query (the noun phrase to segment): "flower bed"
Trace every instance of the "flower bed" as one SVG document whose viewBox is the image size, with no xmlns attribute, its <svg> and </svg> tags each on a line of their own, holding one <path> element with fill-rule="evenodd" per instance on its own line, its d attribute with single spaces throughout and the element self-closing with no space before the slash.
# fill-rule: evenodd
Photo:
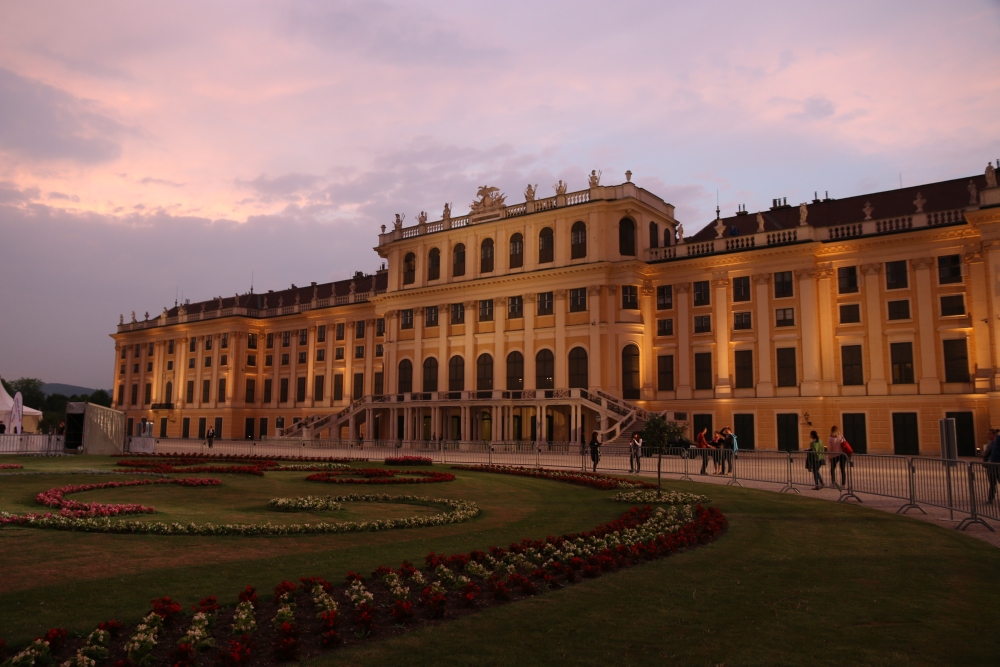
<svg viewBox="0 0 1000 667">
<path fill-rule="evenodd" d="M 373 468 L 371 469 L 352 469 L 345 471 L 330 471 L 317 473 L 309 476 L 305 479 L 312 481 L 339 484 L 369 484 L 373 485 L 429 483 L 448 482 L 454 480 L 455 476 L 449 473 L 430 471 L 404 471 Z"/>
<path fill-rule="evenodd" d="M 612 501 L 639 504 L 687 505 L 704 504 L 710 502 L 706 496 L 675 491 L 659 493 L 654 490 L 640 490 L 636 491 L 620 492 L 611 497 Z"/>
<path fill-rule="evenodd" d="M 0 464 L 0 470 L 13 469 L 23 469 L 23 465 L 19 464 Z"/>
<path fill-rule="evenodd" d="M 215 599 L 206 599 L 191 621 L 172 621 L 180 607 L 165 597 L 153 602 L 153 611 L 121 639 L 98 642 L 109 649 L 109 663 L 126 656 L 138 667 L 155 664 L 186 665 L 215 663 L 223 667 L 270 664 L 293 659 L 307 659 L 330 647 L 352 645 L 390 637 L 406 627 L 417 627 L 533 596 L 710 542 L 727 529 L 726 519 L 717 509 L 688 505 L 663 507 L 633 507 L 618 518 L 584 533 L 515 542 L 506 547 L 448 555 L 429 553 L 421 569 L 405 561 L 396 569 L 379 566 L 367 581 L 358 573 L 348 572 L 340 586 L 318 577 L 301 578 L 301 586 L 284 580 L 276 587 L 273 600 L 260 600 L 251 586 L 239 593 L 239 606 L 221 611 L 214 633 L 218 648 L 209 643 L 207 614 L 215 614 Z M 49 651 L 48 641 L 38 640 L 23 652 L 26 659 Z M 346 621 L 340 618 L 337 600 L 343 601 Z M 350 630 L 336 631 L 342 623 L 349 623 Z M 71 656 L 75 646 L 61 648 Z M 258 624 L 254 618 L 268 619 L 272 622 Z M 177 649 L 186 645 L 191 647 L 187 653 Z"/>
<path fill-rule="evenodd" d="M 268 508 L 279 511 L 312 511 L 339 510 L 343 509 L 343 505 L 335 501 L 329 496 L 322 497 L 314 496 L 305 496 L 307 497 L 289 498 L 274 498 L 269 501 Z"/>
<path fill-rule="evenodd" d="M 401 466 L 415 466 L 432 465 L 433 461 L 430 457 L 411 456 L 401 456 L 399 457 L 387 457 L 383 460 L 386 465 Z"/>
<path fill-rule="evenodd" d="M 247 474 L 260 476 L 269 471 L 320 471 L 347 470 L 351 467 L 345 464 L 351 459 L 326 459 L 322 460 L 287 457 L 257 457 L 218 455 L 192 455 L 142 454 L 133 458 L 118 460 L 117 466 L 132 468 L 137 472 L 165 474 L 176 473 L 202 473 Z M 213 462 L 240 464 L 231 466 L 205 465 Z M 295 464 L 278 463 L 285 460 L 303 462 Z"/>
<path fill-rule="evenodd" d="M 128 534 L 181 535 L 231 535 L 248 536 L 326 534 L 357 532 L 369 532 L 421 527 L 463 522 L 475 518 L 481 511 L 476 503 L 454 499 L 436 499 L 413 496 L 370 495 L 352 494 L 331 498 L 335 502 L 379 502 L 430 503 L 444 505 L 449 509 L 434 515 L 359 522 L 348 522 L 277 525 L 269 523 L 255 524 L 190 524 L 112 520 L 108 518 L 79 518 L 54 515 L 50 513 L 17 515 L 0 511 L 0 527 L 11 525 L 70 531 Z"/>
<path fill-rule="evenodd" d="M 58 509 L 61 517 L 83 518 L 104 517 L 132 514 L 155 513 L 155 508 L 136 504 L 120 504 L 84 503 L 64 499 L 65 495 L 98 489 L 167 484 L 190 487 L 217 486 L 221 484 L 220 480 L 212 479 L 186 478 L 180 479 L 133 480 L 120 482 L 111 482 L 81 485 L 71 485 L 50 489 L 36 495 L 35 501 L 40 504 Z"/>
<path fill-rule="evenodd" d="M 546 479 L 580 485 L 603 490 L 626 489 L 655 489 L 657 485 L 642 481 L 619 478 L 604 474 L 581 471 L 556 470 L 541 468 L 524 468 L 512 466 L 494 465 L 453 465 L 451 469 L 502 474 Z"/>
</svg>

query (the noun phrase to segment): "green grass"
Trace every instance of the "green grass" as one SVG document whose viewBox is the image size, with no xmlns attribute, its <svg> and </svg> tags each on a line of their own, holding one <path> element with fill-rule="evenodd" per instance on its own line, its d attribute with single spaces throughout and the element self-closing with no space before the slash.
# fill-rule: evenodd
<svg viewBox="0 0 1000 667">
<path fill-rule="evenodd" d="M 708 495 L 730 518 L 731 530 L 713 545 L 386 641 L 316 657 L 312 664 L 406 665 L 661 664 L 700 665 L 963 665 L 996 664 L 1000 641 L 993 618 L 1000 603 L 1000 550 L 954 531 L 912 519 L 858 507 L 746 489 L 673 482 L 669 487 Z M 20 529 L 0 529 L 0 634 L 10 643 L 23 641 L 56 624 L 84 633 L 109 616 L 136 621 L 156 595 L 170 594 L 187 603 L 210 593 L 231 604 L 242 585 L 251 584 L 269 591 L 279 580 L 316 574 L 338 580 L 349 568 L 366 574 L 379 564 L 397 565 L 405 557 L 417 563 L 427 551 L 465 551 L 519 539 L 588 529 L 617 515 L 624 507 L 607 501 L 611 493 L 535 479 L 462 472 L 454 483 L 390 487 L 385 491 L 472 499 L 485 509 L 482 517 L 463 524 L 378 534 L 269 538 L 206 538 L 94 535 Z M 244 484 L 261 486 L 262 496 L 319 494 L 299 473 L 269 473 L 265 479 L 225 475 L 222 482 L 238 497 Z M 0 510 L 55 484 L 46 477 L 0 478 Z M 67 461 L 28 460 L 25 468 L 60 467 Z M 198 499 L 205 489 L 172 489 Z M 332 495 L 373 487 L 338 486 Z M 95 477 L 53 476 L 80 484 Z M 163 502 L 179 503 L 178 496 L 166 494 Z M 135 498 L 123 493 L 112 498 L 123 502 Z"/>
</svg>

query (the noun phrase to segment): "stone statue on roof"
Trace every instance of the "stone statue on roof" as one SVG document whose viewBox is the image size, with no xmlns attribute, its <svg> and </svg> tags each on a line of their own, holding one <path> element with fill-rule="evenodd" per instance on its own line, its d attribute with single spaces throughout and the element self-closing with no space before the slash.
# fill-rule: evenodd
<svg viewBox="0 0 1000 667">
<path fill-rule="evenodd" d="M 162 315 L 160 316 L 164 317 L 167 317 L 168 315 L 168 310 L 165 306 L 163 309 Z"/>
<path fill-rule="evenodd" d="M 970 198 L 969 205 L 974 206 L 978 205 L 978 192 L 977 187 L 974 181 L 970 179 L 967 189 L 970 194 Z"/>
<path fill-rule="evenodd" d="M 446 202 L 443 209 L 442 216 L 442 220 L 449 220 L 451 217 L 451 207 L 450 203 Z"/>
<path fill-rule="evenodd" d="M 591 174 L 589 177 L 589 188 L 595 188 L 599 187 L 601 174 L 595 170 L 592 170 Z"/>
<path fill-rule="evenodd" d="M 684 229 L 682 223 L 678 223 L 676 229 L 676 234 L 678 243 L 684 243 Z"/>
<path fill-rule="evenodd" d="M 992 163 L 988 162 L 985 171 L 986 187 L 989 188 L 997 187 L 997 181 L 995 169 Z"/>
<path fill-rule="evenodd" d="M 923 213 L 923 208 L 926 202 L 925 197 L 924 199 L 922 195 L 919 190 L 913 203 L 916 208 L 916 213 Z"/>
<path fill-rule="evenodd" d="M 760 233 L 765 231 L 765 221 L 763 216 L 761 212 L 756 213 L 757 228 L 756 232 Z"/>
<path fill-rule="evenodd" d="M 807 221 L 808 213 L 807 203 L 801 203 L 799 207 L 799 225 L 803 226 L 807 225 Z"/>
<path fill-rule="evenodd" d="M 123 314 L 120 314 L 119 323 L 119 325 L 123 325 L 124 323 L 124 319 Z"/>
<path fill-rule="evenodd" d="M 395 216 L 394 229 L 397 230 L 401 229 L 403 222 L 405 218 L 405 214 L 402 215 L 397 213 Z"/>
<path fill-rule="evenodd" d="M 314 301 L 318 299 L 318 286 L 314 285 L 313 287 L 312 300 L 315 300 Z"/>
<path fill-rule="evenodd" d="M 295 303 L 296 305 L 300 304 L 300 295 L 297 291 L 295 294 Z"/>
<path fill-rule="evenodd" d="M 262 307 L 263 309 L 267 309 L 268 307 L 267 298 L 266 294 L 263 298 Z"/>
<path fill-rule="evenodd" d="M 865 215 L 865 220 L 871 220 L 874 209 L 870 201 L 867 201 L 865 205 L 862 210 Z"/>
<path fill-rule="evenodd" d="M 131 311 L 131 322 L 133 323 L 137 322 L 135 311 Z"/>
<path fill-rule="evenodd" d="M 557 195 L 565 195 L 567 190 L 567 184 L 560 179 L 556 185 L 553 185 L 554 191 L 555 189 Z"/>
<path fill-rule="evenodd" d="M 283 307 L 283 296 L 279 296 L 278 305 L 279 309 L 281 307 Z"/>
<path fill-rule="evenodd" d="M 144 318 L 147 322 L 149 318 L 149 314 L 147 310 L 144 315 Z"/>
<path fill-rule="evenodd" d="M 218 308 L 220 311 L 223 307 L 223 299 L 220 295 L 218 298 Z"/>
<path fill-rule="evenodd" d="M 354 280 L 352 280 L 349 285 L 349 292 L 353 294 L 356 290 L 356 284 Z"/>
<path fill-rule="evenodd" d="M 524 192 L 525 200 L 527 202 L 533 202 L 535 199 L 538 185 L 535 183 L 534 187 L 529 183 L 526 188 Z"/>
<path fill-rule="evenodd" d="M 425 211 L 421 211 L 419 215 L 418 216 L 418 224 L 422 225 L 426 224 L 427 220 L 427 214 Z"/>
<path fill-rule="evenodd" d="M 477 200 L 470 205 L 471 212 L 474 214 L 505 207 L 505 194 L 499 192 L 499 188 L 485 185 L 479 187 L 477 193 Z"/>
</svg>

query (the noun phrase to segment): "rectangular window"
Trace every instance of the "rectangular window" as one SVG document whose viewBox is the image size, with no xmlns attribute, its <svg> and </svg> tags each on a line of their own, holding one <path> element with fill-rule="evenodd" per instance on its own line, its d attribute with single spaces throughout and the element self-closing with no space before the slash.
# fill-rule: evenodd
<svg viewBox="0 0 1000 667">
<path fill-rule="evenodd" d="M 126 366 L 127 365 L 123 364 L 121 365 L 120 366 L 120 375 L 124 375 L 126 371 Z"/>
<path fill-rule="evenodd" d="M 250 349 L 256 350 L 258 345 L 258 339 L 257 334 L 249 333 L 247 340 L 247 348 Z"/>
<path fill-rule="evenodd" d="M 893 301 L 889 301 L 887 305 L 889 320 L 906 320 L 910 319 L 910 304 L 909 300 L 897 300 Z"/>
<path fill-rule="evenodd" d="M 154 343 L 149 343 L 147 347 L 147 356 L 153 356 L 154 352 Z M 223 334 L 224 338 L 228 336 L 228 334 Z"/>
<path fill-rule="evenodd" d="M 306 389 L 307 377 L 297 377 L 296 388 L 296 402 L 299 403 L 305 402 L 306 398 Z"/>
<path fill-rule="evenodd" d="M 839 320 L 841 324 L 860 323 L 860 304 L 845 304 L 839 306 Z"/>
<path fill-rule="evenodd" d="M 265 367 L 269 367 L 273 366 L 273 355 L 269 354 L 265 356 Z"/>
<path fill-rule="evenodd" d="M 148 373 L 152 372 L 153 368 L 153 363 L 151 362 L 147 362 L 146 371 Z M 963 307 L 963 311 L 964 313 L 964 309 Z"/>
<path fill-rule="evenodd" d="M 735 388 L 754 388 L 753 350 L 736 350 L 734 354 L 735 368 Z"/>
<path fill-rule="evenodd" d="M 167 369 L 168 371 L 173 370 L 174 366 L 174 364 L 173 360 L 168 360 L 167 363 Z"/>
<path fill-rule="evenodd" d="M 336 347 L 335 350 L 335 360 L 344 360 L 345 356 L 345 347 Z"/>
<path fill-rule="evenodd" d="M 365 338 L 366 332 L 366 322 L 363 320 L 359 320 L 355 322 L 355 339 L 361 339 Z"/>
<path fill-rule="evenodd" d="M 661 355 L 657 357 L 657 387 L 659 391 L 674 391 L 674 355 Z"/>
<path fill-rule="evenodd" d="M 151 390 L 152 386 L 151 383 L 146 383 L 144 387 L 144 400 L 143 402 L 145 406 L 151 404 Z"/>
<path fill-rule="evenodd" d="M 791 271 L 774 272 L 774 294 L 775 298 L 786 298 L 794 296 L 793 275 Z"/>
<path fill-rule="evenodd" d="M 287 403 L 288 401 L 289 382 L 288 378 L 281 378 L 279 385 L 279 403 Z"/>
<path fill-rule="evenodd" d="M 343 400 L 343 396 L 344 382 L 343 383 L 344 376 L 340 374 L 336 374 L 334 377 L 333 398 L 334 401 L 339 401 Z"/>
<path fill-rule="evenodd" d="M 452 325 L 460 324 L 464 324 L 464 303 L 455 303 L 451 305 L 451 312 L 450 321 Z"/>
<path fill-rule="evenodd" d="M 705 306 L 710 305 L 710 286 L 709 281 L 695 281 L 693 284 L 694 306 Z"/>
<path fill-rule="evenodd" d="M 266 349 L 273 349 L 274 345 L 274 333 L 266 333 Z"/>
<path fill-rule="evenodd" d="M 291 334 L 289 330 L 281 333 L 282 339 L 282 347 L 290 347 Z"/>
<path fill-rule="evenodd" d="M 339 341 L 345 339 L 345 323 L 337 323 L 335 329 L 335 339 Z"/>
<path fill-rule="evenodd" d="M 319 325 L 317 328 L 317 342 L 322 343 L 326 341 L 326 329 L 327 329 L 326 325 Z"/>
<path fill-rule="evenodd" d="M 493 304 L 493 299 L 485 299 L 479 301 L 479 309 L 478 318 L 480 322 L 494 321 Z"/>
<path fill-rule="evenodd" d="M 289 365 L 290 361 L 290 357 L 289 353 L 282 353 L 281 356 L 281 366 L 285 366 Z"/>
<path fill-rule="evenodd" d="M 385 318 L 377 318 L 376 321 L 376 334 L 375 332 L 376 337 L 385 337 Z"/>
<path fill-rule="evenodd" d="M 264 405 L 270 404 L 272 399 L 272 379 L 264 379 L 263 397 L 262 397 Z"/>
<path fill-rule="evenodd" d="M 365 345 L 360 345 L 355 347 L 355 359 L 364 359 L 365 355 Z"/>
<path fill-rule="evenodd" d="M 204 359 L 204 366 L 207 368 L 212 366 L 212 357 L 207 355 Z"/>
<path fill-rule="evenodd" d="M 212 350 L 213 337 L 211 336 L 206 336 L 205 339 L 204 350 L 208 351 Z"/>
<path fill-rule="evenodd" d="M 376 344 L 375 347 L 375 358 L 379 358 L 384 356 L 384 348 L 383 344 Z"/>
<path fill-rule="evenodd" d="M 777 386 L 782 387 L 793 387 L 797 385 L 796 348 L 776 348 L 777 375 Z"/>
<path fill-rule="evenodd" d="M 947 256 L 939 256 L 937 259 L 939 279 L 940 284 L 962 283 L 962 275 L 959 255 L 949 255 Z"/>
<path fill-rule="evenodd" d="M 734 330 L 748 330 L 752 329 L 752 314 L 750 311 L 734 312 L 734 324 L 733 326 Z"/>
<path fill-rule="evenodd" d="M 749 276 L 741 276 L 733 279 L 733 302 L 747 302 L 751 300 L 750 280 Z"/>
<path fill-rule="evenodd" d="M 229 334 L 224 332 L 221 336 L 221 349 L 228 349 L 229 345 Z"/>
<path fill-rule="evenodd" d="M 413 309 L 404 309 L 400 311 L 400 328 L 404 330 L 413 328 Z"/>
<path fill-rule="evenodd" d="M 794 308 L 785 308 L 781 309 L 776 309 L 776 320 L 775 327 L 787 327 L 795 325 Z"/>
<path fill-rule="evenodd" d="M 711 316 L 709 315 L 694 316 L 694 333 L 707 333 L 711 332 Z"/>
<path fill-rule="evenodd" d="M 837 269 L 838 285 L 838 294 L 858 293 L 857 266 L 850 266 L 848 267 L 841 267 Z"/>
<path fill-rule="evenodd" d="M 141 344 L 135 344 L 134 347 L 134 357 L 139 358 L 141 354 Z"/>
<path fill-rule="evenodd" d="M 569 306 L 570 312 L 579 312 L 587 310 L 587 292 L 586 288 L 576 288 L 570 290 L 570 302 Z"/>
<path fill-rule="evenodd" d="M 209 379 L 203 379 L 201 403 L 210 403 L 210 396 L 211 384 Z"/>
<path fill-rule="evenodd" d="M 862 345 L 846 345 L 841 348 L 842 363 L 843 385 L 848 386 L 864 385 L 863 371 Z"/>
<path fill-rule="evenodd" d="M 306 346 L 308 343 L 308 334 L 307 329 L 300 329 L 298 333 L 299 338 L 298 339 L 298 346 Z"/>
<path fill-rule="evenodd" d="M 220 356 L 220 366 L 227 366 L 228 364 L 228 356 L 227 354 L 223 354 L 221 355 Z M 151 368 L 148 370 L 152 370 Z"/>
<path fill-rule="evenodd" d="M 255 379 L 251 378 L 247 378 L 245 386 L 245 402 L 251 404 L 255 402 L 255 392 L 256 384 Z"/>
<path fill-rule="evenodd" d="M 919 455 L 918 413 L 912 412 L 892 413 L 892 419 L 894 454 L 905 456 L 914 456 Z"/>
<path fill-rule="evenodd" d="M 673 296 L 672 285 L 662 285 L 657 287 L 656 294 L 658 310 L 668 310 L 673 308 Z"/>
<path fill-rule="evenodd" d="M 317 352 L 316 361 L 319 362 L 324 362 L 325 360 L 325 354 L 326 350 L 323 348 L 319 348 L 321 349 L 317 349 L 316 354 Z"/>
<path fill-rule="evenodd" d="M 622 309 L 639 310 L 638 293 L 638 287 L 634 285 L 622 285 Z"/>
<path fill-rule="evenodd" d="M 127 357 L 128 346 L 122 346 L 121 351 L 121 359 L 126 359 Z"/>
<path fill-rule="evenodd" d="M 167 341 L 167 355 L 173 355 L 175 351 L 175 341 L 172 339 Z M 256 337 L 254 334 L 254 341 L 256 341 Z"/>
<path fill-rule="evenodd" d="M 190 404 L 194 403 L 194 380 L 188 380 L 186 386 L 186 403 Z"/>
<path fill-rule="evenodd" d="M 425 327 L 433 327 L 438 326 L 439 311 L 437 306 L 427 306 L 424 311 Z"/>
<path fill-rule="evenodd" d="M 700 390 L 709 390 L 713 388 L 712 357 L 712 353 L 707 352 L 703 353 L 697 353 L 694 355 L 695 365 L 695 389 Z"/>
<path fill-rule="evenodd" d="M 225 403 L 227 399 L 226 392 L 226 378 L 218 378 L 218 403 Z"/>
<path fill-rule="evenodd" d="M 117 405 L 121 406 L 124 405 L 125 397 L 125 387 L 122 383 L 118 387 Z"/>
<path fill-rule="evenodd" d="M 376 396 L 382 396 L 384 393 L 384 372 L 374 372 L 374 387 L 373 394 Z"/>
<path fill-rule="evenodd" d="M 508 319 L 518 319 L 523 317 L 523 296 L 512 296 L 508 298 Z"/>
<path fill-rule="evenodd" d="M 899 261 L 885 262 L 886 282 L 886 288 L 887 290 L 908 288 L 908 282 L 907 263 L 904 259 Z"/>
<path fill-rule="evenodd" d="M 197 340 L 196 337 L 193 337 L 189 339 L 189 352 L 196 352 L 196 344 Z"/>
<path fill-rule="evenodd" d="M 298 353 L 298 363 L 301 364 L 306 364 L 307 362 L 307 353 L 303 351 Z"/>
<path fill-rule="evenodd" d="M 553 292 L 544 292 L 542 293 L 538 293 L 537 298 L 537 313 L 539 316 L 544 315 L 551 315 L 553 312 Z"/>
<path fill-rule="evenodd" d="M 657 336 L 673 336 L 673 319 L 657 319 Z"/>
<path fill-rule="evenodd" d="M 364 394 L 364 373 L 354 373 L 353 401 L 363 398 Z"/>
<path fill-rule="evenodd" d="M 967 339 L 963 339 L 943 340 L 945 375 L 945 382 L 969 382 L 970 378 L 968 365 L 967 346 Z"/>
<path fill-rule="evenodd" d="M 890 344 L 890 352 L 892 371 L 892 380 L 893 384 L 914 384 L 913 358 L 912 343 L 908 342 Z"/>
<path fill-rule="evenodd" d="M 942 296 L 940 300 L 941 306 L 941 313 L 942 317 L 951 316 L 958 316 L 966 314 L 963 294 Z"/>
<path fill-rule="evenodd" d="M 133 364 L 133 373 L 137 373 L 136 374 L 139 372 L 139 364 L 137 363 L 135 364 Z"/>
</svg>

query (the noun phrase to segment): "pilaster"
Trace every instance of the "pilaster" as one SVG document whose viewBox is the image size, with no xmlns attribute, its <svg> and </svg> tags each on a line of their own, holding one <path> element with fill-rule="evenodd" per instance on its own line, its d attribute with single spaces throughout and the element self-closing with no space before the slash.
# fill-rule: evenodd
<svg viewBox="0 0 1000 667">
<path fill-rule="evenodd" d="M 882 270 L 882 263 L 873 263 L 860 266 L 865 277 L 865 294 L 868 342 L 868 353 L 870 364 L 870 374 L 867 386 L 869 395 L 884 395 L 888 393 L 885 371 L 885 343 L 883 339 L 882 326 L 883 316 L 880 289 L 880 274 Z"/>
<path fill-rule="evenodd" d="M 677 358 L 678 362 L 678 375 L 676 389 L 676 395 L 678 399 L 690 399 L 693 395 L 692 389 L 691 366 L 690 330 L 691 326 L 689 311 L 689 295 L 691 288 L 691 283 L 674 284 L 675 297 L 677 304 L 677 314 L 676 330 L 678 342 Z"/>
<path fill-rule="evenodd" d="M 772 361 L 770 294 L 769 288 L 771 277 L 770 273 L 752 275 L 755 288 L 756 311 L 754 327 L 757 333 L 757 378 L 756 393 L 757 397 L 770 397 L 774 395 L 774 386 L 772 376 Z"/>
<path fill-rule="evenodd" d="M 911 259 L 915 274 L 916 294 L 923 297 L 914 299 L 917 310 L 918 329 L 920 352 L 920 369 L 919 390 L 920 394 L 939 394 L 941 390 L 941 382 L 938 376 L 936 344 L 934 301 L 931 297 L 932 292 L 931 281 L 931 268 L 936 260 L 932 257 Z"/>
<path fill-rule="evenodd" d="M 713 298 L 714 310 L 714 330 L 716 342 L 716 367 L 715 396 L 719 398 L 732 396 L 732 389 L 730 379 L 730 330 L 728 293 L 729 279 L 723 275 L 713 277 L 714 294 Z"/>
<path fill-rule="evenodd" d="M 795 271 L 798 280 L 800 296 L 799 301 L 801 309 L 799 316 L 800 343 L 802 347 L 803 379 L 800 385 L 801 396 L 820 396 L 820 351 L 818 325 L 818 316 L 816 286 L 816 271 L 812 269 L 804 269 Z"/>
</svg>

